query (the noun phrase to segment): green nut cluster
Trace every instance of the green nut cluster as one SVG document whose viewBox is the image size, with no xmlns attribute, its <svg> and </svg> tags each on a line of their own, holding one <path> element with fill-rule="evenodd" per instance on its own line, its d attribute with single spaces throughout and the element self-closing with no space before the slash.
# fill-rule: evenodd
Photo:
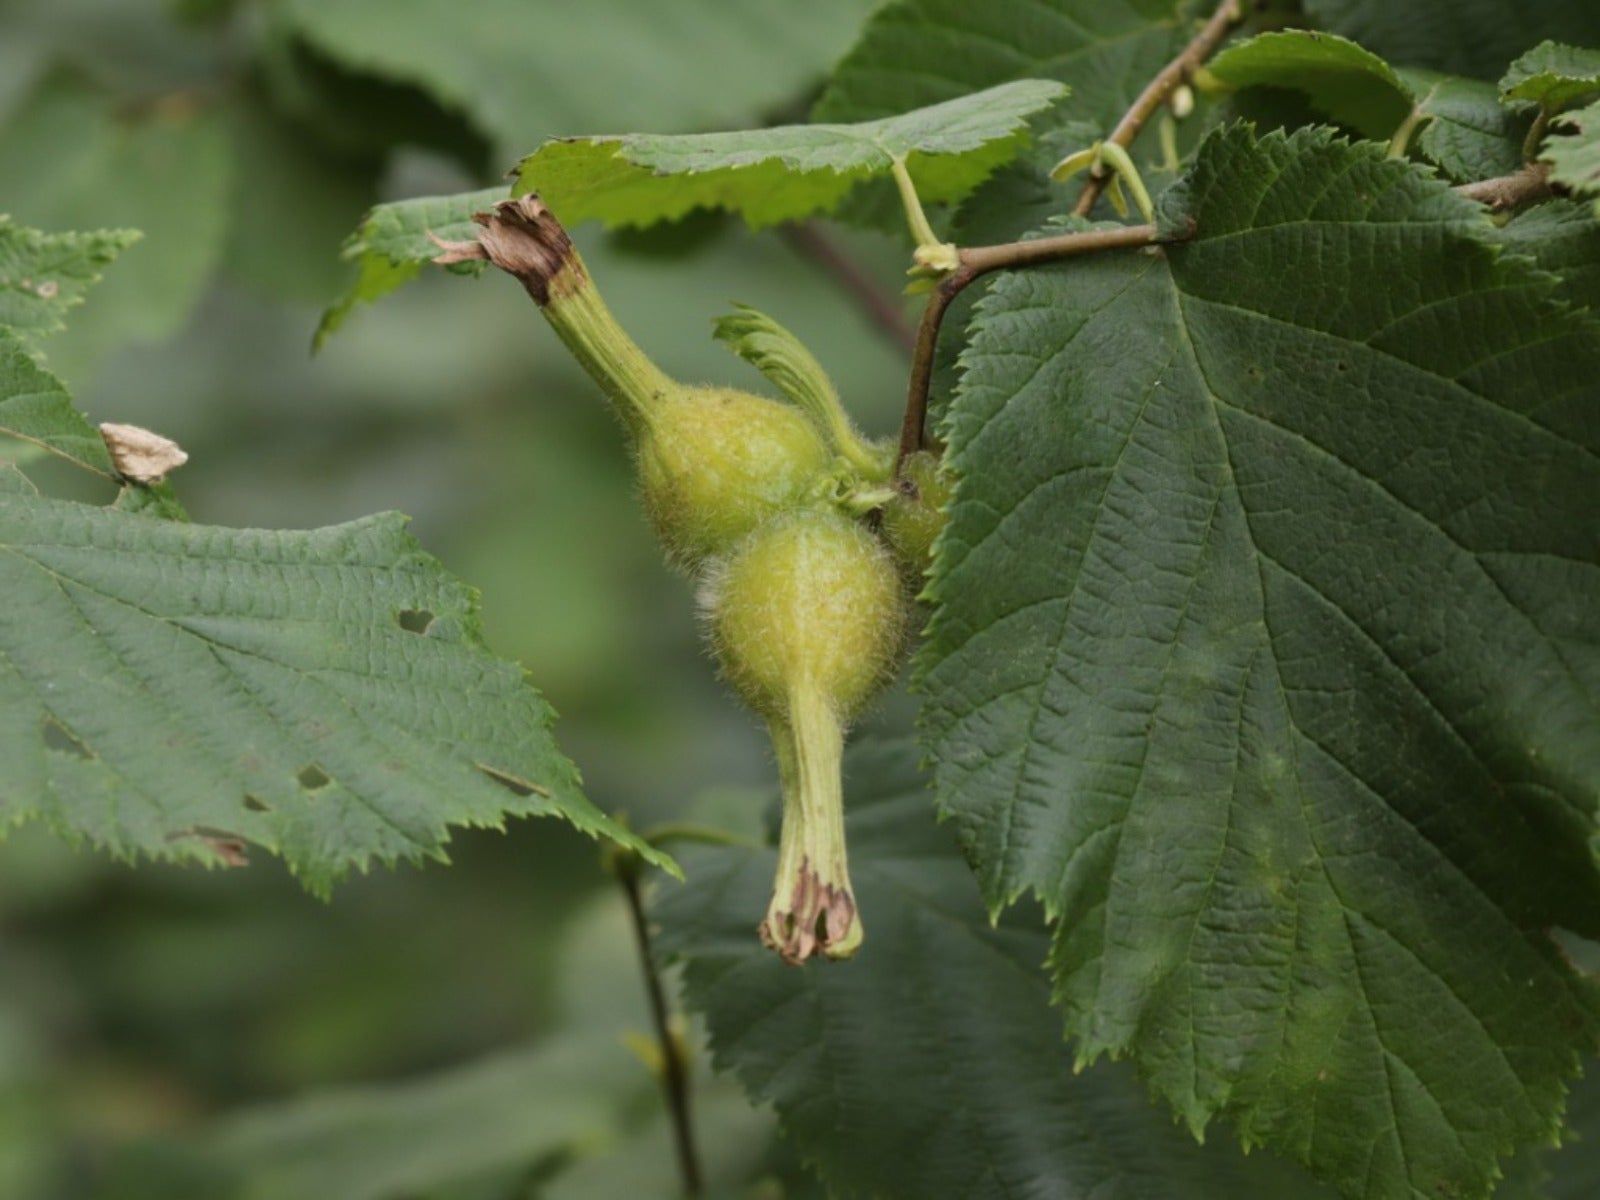
<svg viewBox="0 0 1600 1200">
<path fill-rule="evenodd" d="M 716 335 L 765 374 L 785 396 L 781 401 L 729 388 L 684 385 L 665 375 L 632 340 L 606 307 L 564 230 L 537 198 L 528 195 L 480 215 L 477 241 L 446 246 L 440 261 L 486 259 L 520 279 L 562 341 L 607 395 L 632 435 L 643 501 L 670 559 L 699 578 L 712 650 L 734 690 L 768 724 L 785 801 L 774 894 L 759 934 L 786 962 L 849 957 L 862 943 L 863 929 L 849 880 L 844 831 L 840 763 L 847 724 L 890 679 L 905 636 L 909 599 L 943 517 L 944 482 L 932 455 L 915 455 L 895 482 L 889 450 L 860 436 L 815 357 L 786 330 L 755 310 L 742 309 L 719 322 Z"/>
</svg>

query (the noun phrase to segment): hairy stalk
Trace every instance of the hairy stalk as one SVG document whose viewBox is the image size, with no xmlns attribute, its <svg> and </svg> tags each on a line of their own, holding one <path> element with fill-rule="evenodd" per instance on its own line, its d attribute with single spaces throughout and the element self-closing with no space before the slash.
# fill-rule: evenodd
<svg viewBox="0 0 1600 1200">
<path fill-rule="evenodd" d="M 562 342 L 613 403 L 621 418 L 636 432 L 648 424 L 657 402 L 675 386 L 625 331 L 605 303 L 567 233 L 535 194 L 499 202 L 492 211 L 474 216 L 482 230 L 475 241 L 452 243 L 435 240 L 443 252 L 433 260 L 442 264 L 483 259 L 519 279 Z"/>
<path fill-rule="evenodd" d="M 675 1148 L 684 1194 L 689 1197 L 700 1197 L 704 1192 L 703 1178 L 693 1126 L 689 1074 L 681 1040 L 674 1032 L 663 985 L 652 948 L 648 918 L 643 904 L 639 859 L 629 856 L 616 862 L 615 872 L 626 898 L 662 1062 L 661 1082 L 673 1130 Z"/>
<path fill-rule="evenodd" d="M 862 944 L 863 932 L 849 878 L 843 812 L 841 769 L 843 734 L 841 723 L 828 698 L 805 678 L 791 688 L 787 715 L 769 721 L 784 797 L 784 813 L 773 899 L 760 931 L 763 941 L 786 961 L 796 965 L 818 952 L 835 959 L 851 957 Z"/>
</svg>

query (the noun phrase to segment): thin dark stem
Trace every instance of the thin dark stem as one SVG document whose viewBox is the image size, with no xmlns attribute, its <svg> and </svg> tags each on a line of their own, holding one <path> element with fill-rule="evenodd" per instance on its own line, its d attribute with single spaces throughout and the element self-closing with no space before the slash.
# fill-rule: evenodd
<svg viewBox="0 0 1600 1200">
<path fill-rule="evenodd" d="M 618 863 L 615 873 L 626 896 L 655 1029 L 662 1056 L 662 1085 L 673 1130 L 677 1158 L 685 1197 L 700 1197 L 705 1190 L 693 1129 L 688 1072 L 679 1041 L 672 1032 L 664 989 L 652 950 L 648 919 L 644 907 L 637 862 Z"/>
<path fill-rule="evenodd" d="M 897 297 L 882 287 L 876 279 L 836 245 L 824 230 L 813 221 L 786 224 L 780 228 L 781 235 L 804 256 L 825 271 L 857 305 L 878 331 L 900 349 L 908 352 L 914 349 L 915 337 Z"/>
<path fill-rule="evenodd" d="M 1243 0 L 1222 0 L 1215 12 L 1196 35 L 1173 60 L 1152 78 L 1117 124 L 1107 140 L 1126 149 L 1130 147 L 1145 124 L 1161 107 L 1177 87 L 1186 82 L 1216 49 L 1243 15 Z M 1102 167 L 1090 172 L 1073 212 L 1080 216 L 1088 216 L 1110 179 L 1109 169 Z"/>
<path fill-rule="evenodd" d="M 917 333 L 896 463 L 896 476 L 905 459 L 923 446 L 935 350 L 944 315 L 958 294 L 975 280 L 997 269 L 1025 266 L 1104 250 L 1136 248 L 1158 244 L 1162 240 L 1153 225 L 1136 225 L 1080 232 L 1009 243 L 960 249 L 960 267 L 941 281 L 929 297 Z"/>
<path fill-rule="evenodd" d="M 1479 202 L 1496 211 L 1502 211 L 1518 207 L 1531 201 L 1545 198 L 1553 194 L 1555 190 L 1550 178 L 1550 167 L 1547 163 L 1533 162 L 1513 174 L 1461 185 L 1456 190 L 1468 198 Z"/>
<path fill-rule="evenodd" d="M 923 447 L 927 409 L 937 341 L 944 314 L 959 292 L 978 276 L 963 266 L 942 281 L 929 296 L 917 331 L 895 467 L 896 479 L 906 458 Z"/>
</svg>

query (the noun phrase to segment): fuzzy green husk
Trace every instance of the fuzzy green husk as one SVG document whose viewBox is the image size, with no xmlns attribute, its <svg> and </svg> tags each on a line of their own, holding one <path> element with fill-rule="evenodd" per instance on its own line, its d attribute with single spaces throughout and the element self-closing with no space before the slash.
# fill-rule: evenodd
<svg viewBox="0 0 1600 1200">
<path fill-rule="evenodd" d="M 883 509 L 883 533 L 908 578 L 919 585 L 930 567 L 934 542 L 948 521 L 948 506 L 953 489 L 937 455 L 927 451 L 917 451 L 902 463 L 899 492 Z"/>
<path fill-rule="evenodd" d="M 783 786 L 784 816 L 774 893 L 760 936 L 788 962 L 798 963 L 818 952 L 832 958 L 848 957 L 860 946 L 863 932 L 849 880 L 842 811 L 841 761 L 845 724 L 887 680 L 904 634 L 905 606 L 898 571 L 882 544 L 858 524 L 828 509 L 802 509 L 776 517 L 747 538 L 707 584 L 713 643 L 729 679 L 744 700 L 767 718 Z"/>
</svg>

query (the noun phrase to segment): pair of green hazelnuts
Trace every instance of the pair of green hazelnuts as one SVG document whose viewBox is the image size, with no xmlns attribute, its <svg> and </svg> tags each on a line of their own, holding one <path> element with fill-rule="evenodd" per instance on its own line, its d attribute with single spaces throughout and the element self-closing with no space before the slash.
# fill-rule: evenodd
<svg viewBox="0 0 1600 1200">
<path fill-rule="evenodd" d="M 853 427 L 824 371 L 798 340 L 762 314 L 744 308 L 719 322 L 716 334 L 776 384 L 784 400 L 724 387 L 683 385 L 661 372 L 624 331 L 604 303 L 565 232 L 536 196 L 524 196 L 480 215 L 477 241 L 446 246 L 442 261 L 484 258 L 520 278 L 561 340 L 605 392 L 632 435 L 642 500 L 670 560 L 697 578 L 712 650 L 733 689 L 768 725 L 784 794 L 784 819 L 773 899 L 759 933 L 786 961 L 800 963 L 814 954 L 848 958 L 862 943 L 862 926 L 849 881 L 843 826 L 840 762 L 845 727 L 892 677 L 906 634 L 911 600 L 942 522 L 947 486 L 935 456 L 921 451 L 903 463 L 896 479 L 891 448 L 869 442 Z"/>
</svg>

